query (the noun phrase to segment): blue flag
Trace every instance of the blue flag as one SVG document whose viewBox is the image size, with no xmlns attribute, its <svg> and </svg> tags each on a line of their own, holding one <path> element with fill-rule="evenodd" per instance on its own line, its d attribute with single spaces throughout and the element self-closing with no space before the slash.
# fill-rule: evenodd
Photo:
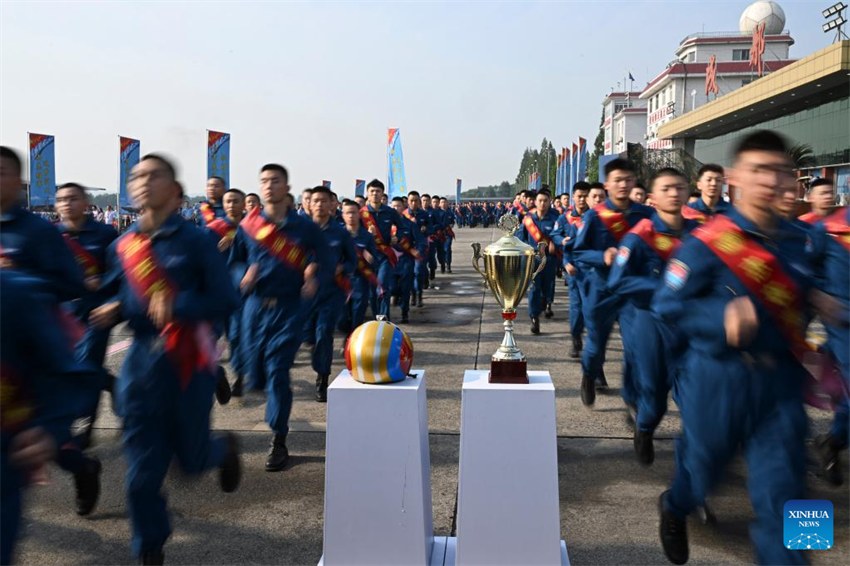
<svg viewBox="0 0 850 566">
<path fill-rule="evenodd" d="M 462 180 L 457 178 L 456 183 L 456 199 L 454 203 L 459 204 L 461 199 L 462 185 Z"/>
<path fill-rule="evenodd" d="M 119 197 L 118 199 L 119 207 L 127 207 L 132 206 L 132 202 L 128 192 L 128 182 L 132 169 L 140 160 L 140 141 L 135 139 L 119 136 L 119 145 L 120 149 L 119 158 Z"/>
<path fill-rule="evenodd" d="M 586 176 L 587 159 L 586 140 L 583 138 L 579 137 L 579 161 L 578 170 L 577 181 L 584 181 Z"/>
<path fill-rule="evenodd" d="M 30 172 L 29 201 L 31 206 L 46 205 L 53 204 L 56 189 L 55 172 L 55 136 L 47 135 L 28 133 L 30 152 L 29 158 Z"/>
<path fill-rule="evenodd" d="M 365 180 L 356 180 L 355 183 L 355 196 L 359 196 L 364 197 L 365 195 Z"/>
<path fill-rule="evenodd" d="M 207 178 L 215 176 L 222 178 L 224 181 L 226 190 L 230 188 L 229 179 L 230 161 L 230 134 L 208 130 L 208 147 Z"/>
<path fill-rule="evenodd" d="M 403 158 L 402 146 L 400 138 L 400 131 L 396 128 L 390 128 L 388 131 L 388 197 L 391 202 L 394 197 L 402 197 L 407 195 L 407 189 Z"/>
</svg>

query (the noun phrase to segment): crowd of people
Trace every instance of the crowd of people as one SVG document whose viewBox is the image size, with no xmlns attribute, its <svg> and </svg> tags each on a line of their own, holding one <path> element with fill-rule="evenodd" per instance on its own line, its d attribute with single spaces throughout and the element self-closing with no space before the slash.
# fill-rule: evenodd
<svg viewBox="0 0 850 566">
<path fill-rule="evenodd" d="M 837 370 L 843 394 L 830 400 L 835 412 L 832 430 L 815 441 L 825 479 L 840 484 L 839 453 L 848 442 L 848 254 L 850 239 L 847 209 L 833 209 L 831 180 L 812 182 L 809 214 L 796 218 L 796 182 L 784 139 L 770 132 L 755 132 L 739 142 L 732 170 L 706 164 L 698 174 L 696 199 L 683 173 L 663 168 L 642 186 L 630 161 L 616 158 L 605 166 L 605 183 L 576 182 L 570 194 L 552 195 L 547 188 L 519 192 L 512 202 L 449 203 L 448 199 L 416 192 L 389 199 L 382 181 L 369 182 L 364 196 L 341 200 L 325 185 L 303 190 L 296 206 L 285 167 L 273 163 L 262 166 L 256 194 L 226 187 L 221 177 L 207 179 L 206 200 L 193 207 L 186 199 L 173 162 L 151 153 L 134 167 L 127 187 L 141 215 L 123 234 L 92 216 L 84 186 L 69 182 L 56 188 L 57 225 L 45 222 L 22 206 L 21 160 L 11 148 L 0 148 L 2 320 L 2 564 L 10 563 L 21 514 L 21 491 L 51 459 L 74 477 L 79 515 L 91 514 L 99 498 L 102 463 L 86 453 L 102 390 L 109 391 L 122 422 L 133 552 L 143 564 L 161 564 L 171 528 L 161 485 L 173 459 L 189 475 L 217 469 L 224 493 L 236 491 L 242 474 L 238 437 L 211 433 L 210 414 L 214 399 L 223 404 L 248 389 L 266 392 L 266 421 L 272 431 L 265 470 L 279 472 L 288 464 L 287 433 L 293 399 L 289 375 L 300 346 L 310 346 L 316 402 L 326 402 L 336 332 L 348 335 L 370 316 L 407 323 L 438 275 L 451 273 L 454 228 L 489 226 L 508 213 L 520 219 L 519 238 L 536 248 L 542 245 L 550 259 L 528 293 L 531 333 L 541 333 L 541 317 L 550 320 L 559 276 L 569 289 L 570 358 L 581 358 L 580 400 L 589 408 L 608 385 L 603 369 L 609 336 L 617 322 L 625 346 L 621 393 L 634 427 L 634 456 L 645 467 L 654 462 L 653 434 L 666 413 L 670 390 L 683 416 L 673 481 L 659 501 L 662 547 L 673 564 L 688 561 L 687 516 L 710 516 L 707 500 L 728 462 L 742 447 L 750 472 L 749 490 L 757 518 L 753 539 L 760 563 L 803 563 L 802 553 L 780 546 L 783 502 L 802 497 L 805 483 L 806 400 L 824 403 L 825 377 L 810 375 L 800 361 L 811 355 L 822 356 L 824 370 Z M 103 368 L 111 328 L 126 322 L 134 337 L 117 379 Z M 818 316 L 827 329 L 826 345 L 817 352 L 805 341 L 806 327 Z M 219 363 L 218 341 L 228 341 L 233 382 Z M 734 206 L 721 197 L 727 180 L 741 192 Z M 82 416 L 89 425 L 72 437 L 71 423 Z"/>
</svg>

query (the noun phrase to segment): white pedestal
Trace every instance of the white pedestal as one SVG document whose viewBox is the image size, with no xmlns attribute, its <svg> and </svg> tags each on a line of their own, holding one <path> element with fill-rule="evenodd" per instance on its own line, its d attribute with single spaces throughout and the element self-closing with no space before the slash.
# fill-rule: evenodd
<svg viewBox="0 0 850 566">
<path fill-rule="evenodd" d="M 369 385 L 354 381 L 345 369 L 328 388 L 324 525 L 324 555 L 321 562 L 324 566 L 385 565 L 430 565 L 434 548 L 425 376 L 424 370 L 415 370 L 416 378 L 393 384 Z M 443 564 L 446 543 L 444 538 L 436 551 L 439 566 Z"/>
<path fill-rule="evenodd" d="M 557 449 L 554 387 L 548 372 L 529 372 L 529 384 L 489 384 L 487 371 L 469 371 L 465 372 L 462 393 L 462 413 L 455 564 L 459 566 L 532 565 L 556 566 L 569 563 L 565 547 L 560 538 Z"/>
</svg>

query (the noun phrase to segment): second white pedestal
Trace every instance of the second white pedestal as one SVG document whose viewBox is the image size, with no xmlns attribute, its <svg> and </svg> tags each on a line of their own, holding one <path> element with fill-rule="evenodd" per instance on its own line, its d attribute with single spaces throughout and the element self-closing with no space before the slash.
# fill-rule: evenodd
<svg viewBox="0 0 850 566">
<path fill-rule="evenodd" d="M 465 374 L 462 392 L 462 413 L 455 564 L 459 566 L 534 565 L 557 566 L 568 562 L 566 548 L 560 540 L 560 524 L 554 387 L 548 372 L 529 372 L 529 384 L 489 384 L 487 371 L 467 370 Z"/>
<path fill-rule="evenodd" d="M 369 385 L 354 381 L 346 369 L 337 377 L 328 389 L 324 526 L 324 555 L 321 562 L 324 566 L 385 565 L 430 565 L 434 554 L 441 565 L 445 552 L 445 539 L 435 554 L 434 547 L 425 375 L 423 370 L 415 370 L 416 378 L 393 384 Z"/>
</svg>

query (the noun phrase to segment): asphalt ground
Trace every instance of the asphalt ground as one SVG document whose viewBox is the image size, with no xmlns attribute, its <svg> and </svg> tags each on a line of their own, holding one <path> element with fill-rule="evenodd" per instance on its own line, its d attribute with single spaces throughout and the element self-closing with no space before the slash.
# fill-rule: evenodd
<svg viewBox="0 0 850 566">
<path fill-rule="evenodd" d="M 623 350 L 617 329 L 610 340 L 605 370 L 611 389 L 598 397 L 593 410 L 583 407 L 579 397 L 580 363 L 568 357 L 568 292 L 558 279 L 554 319 L 541 319 L 542 335 L 531 335 L 523 299 L 515 337 L 529 361 L 528 369 L 550 371 L 556 388 L 561 526 L 572 564 L 667 564 L 658 541 L 657 499 L 672 478 L 674 440 L 680 425 L 679 413 L 673 402 L 657 434 L 655 464 L 647 470 L 635 462 L 631 432 L 619 394 Z M 165 484 L 174 533 L 166 546 L 166 561 L 172 564 L 316 564 L 322 553 L 325 427 L 326 405 L 315 402 L 309 349 L 302 347 L 293 370 L 294 403 L 289 441 L 291 464 L 281 473 L 266 473 L 263 467 L 270 434 L 264 422 L 265 395 L 253 393 L 214 409 L 213 425 L 216 430 L 236 432 L 243 448 L 243 479 L 237 493 L 221 494 L 216 473 L 188 479 L 174 465 Z M 500 235 L 495 228 L 458 229 L 451 274 L 439 274 L 425 295 L 425 307 L 411 309 L 411 323 L 402 326 L 415 344 L 414 367 L 426 370 L 435 535 L 453 535 L 455 521 L 462 380 L 465 369 L 486 368 L 503 335 L 499 307 L 471 266 L 471 242 L 489 243 Z M 49 485 L 30 488 L 25 495 L 24 528 L 16 559 L 19 564 L 131 564 L 130 531 L 123 485 L 126 469 L 120 447 L 120 420 L 112 414 L 105 395 L 91 451 L 104 462 L 103 489 L 98 507 L 90 517 L 80 518 L 74 512 L 73 479 L 57 468 L 51 468 Z M 709 500 L 720 522 L 712 527 L 690 520 L 691 564 L 750 564 L 755 562 L 747 531 L 754 514 L 746 493 L 746 467 L 739 456 Z M 812 474 L 807 480 L 809 498 L 832 500 L 835 510 L 835 548 L 806 554 L 814 564 L 850 564 L 850 545 L 847 454 L 843 457 L 845 487 L 833 488 Z M 113 333 L 107 366 L 117 376 L 130 335 L 120 326 Z M 810 437 L 827 429 L 831 415 L 810 408 Z M 345 367 L 341 356 L 336 354 L 333 376 Z"/>
</svg>

